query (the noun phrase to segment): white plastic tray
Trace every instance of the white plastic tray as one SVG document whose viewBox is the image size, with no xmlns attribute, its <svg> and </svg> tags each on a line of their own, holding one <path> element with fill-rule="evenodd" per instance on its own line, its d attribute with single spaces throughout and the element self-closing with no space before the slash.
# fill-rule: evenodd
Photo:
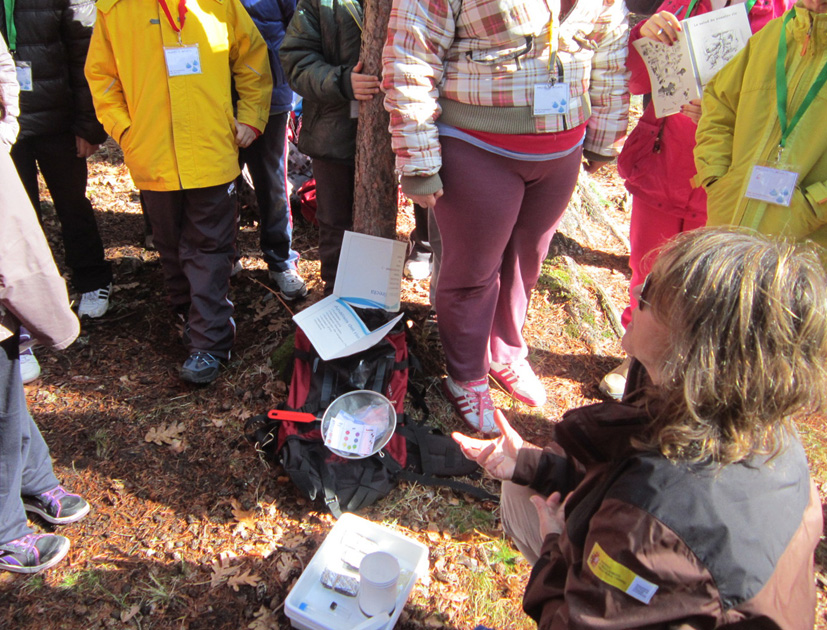
<svg viewBox="0 0 827 630">
<path fill-rule="evenodd" d="M 285 604 L 285 612 L 293 627 L 299 630 L 351 630 L 368 619 L 360 610 L 357 598 L 344 595 L 322 586 L 321 576 L 325 567 L 337 570 L 341 565 L 341 557 L 346 537 L 356 533 L 376 543 L 378 551 L 385 551 L 392 554 L 398 559 L 401 573 L 398 585 L 397 605 L 388 622 L 381 627 L 387 630 L 393 629 L 416 581 L 428 571 L 428 550 L 426 546 L 396 531 L 346 512 L 336 523 L 287 597 Z"/>
</svg>

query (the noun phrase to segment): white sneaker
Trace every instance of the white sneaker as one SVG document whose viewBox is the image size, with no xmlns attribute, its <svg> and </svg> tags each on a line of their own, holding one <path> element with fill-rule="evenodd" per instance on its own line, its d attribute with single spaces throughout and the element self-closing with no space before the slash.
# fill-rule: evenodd
<svg viewBox="0 0 827 630">
<path fill-rule="evenodd" d="M 107 286 L 91 291 L 83 293 L 78 310 L 78 317 L 98 318 L 104 315 L 107 311 L 109 307 L 109 298 L 113 283 L 109 283 Z"/>
<path fill-rule="evenodd" d="M 404 264 L 403 273 L 405 276 L 414 280 L 423 280 L 429 277 L 432 271 L 431 254 L 423 254 L 407 259 Z"/>
<path fill-rule="evenodd" d="M 494 436 L 499 435 L 500 431 L 494 420 L 494 404 L 490 397 L 490 392 L 487 378 L 474 381 L 461 382 L 453 380 L 449 375 L 443 381 L 443 389 L 446 396 L 456 409 L 462 418 L 470 428 L 485 435 Z"/>
<path fill-rule="evenodd" d="M 38 361 L 31 349 L 29 349 L 19 355 L 19 363 L 22 380 L 23 383 L 26 384 L 33 381 L 39 377 L 41 373 L 41 369 Z"/>
<path fill-rule="evenodd" d="M 490 376 L 516 399 L 532 407 L 539 407 L 545 405 L 547 401 L 546 391 L 542 383 L 533 371 L 527 360 L 522 359 L 509 364 L 503 364 L 492 361 L 490 363 Z"/>
<path fill-rule="evenodd" d="M 612 370 L 604 376 L 599 385 L 599 390 L 604 394 L 616 400 L 621 400 L 625 391 L 627 376 L 631 361 L 631 357 L 626 357 L 621 364 Z"/>
<path fill-rule="evenodd" d="M 271 271 L 269 273 L 270 280 L 276 284 L 284 299 L 289 301 L 297 298 L 304 297 L 307 293 L 306 283 L 295 269 L 289 269 L 283 272 Z"/>
</svg>

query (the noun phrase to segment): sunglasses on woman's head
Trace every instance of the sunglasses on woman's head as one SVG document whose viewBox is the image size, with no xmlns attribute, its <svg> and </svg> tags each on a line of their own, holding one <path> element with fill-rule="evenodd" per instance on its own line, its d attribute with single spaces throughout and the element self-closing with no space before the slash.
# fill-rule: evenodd
<svg viewBox="0 0 827 630">
<path fill-rule="evenodd" d="M 643 310 L 644 306 L 651 308 L 651 304 L 646 298 L 647 293 L 650 288 L 650 281 L 653 274 L 649 273 L 646 276 L 643 282 L 639 287 L 637 299 L 638 303 L 638 309 Z"/>
</svg>

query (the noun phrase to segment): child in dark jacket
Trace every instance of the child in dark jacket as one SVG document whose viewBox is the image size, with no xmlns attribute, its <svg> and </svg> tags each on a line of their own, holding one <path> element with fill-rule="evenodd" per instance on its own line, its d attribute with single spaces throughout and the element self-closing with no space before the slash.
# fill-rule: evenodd
<svg viewBox="0 0 827 630">
<path fill-rule="evenodd" d="M 313 159 L 313 169 L 316 180 L 317 206 L 316 217 L 319 223 L 319 255 L 325 294 L 332 294 L 344 232 L 353 226 L 353 200 L 358 102 L 373 99 L 379 91 L 379 77 L 362 73 L 362 63 L 359 59 L 360 52 L 363 9 L 361 3 L 351 0 L 334 0 L 321 11 L 319 0 L 300 0 L 294 17 L 289 24 L 279 55 L 290 85 L 303 99 L 302 125 L 298 142 L 298 149 Z"/>
<path fill-rule="evenodd" d="M 287 145 L 286 136 L 288 117 L 292 109 L 293 93 L 288 84 L 277 53 L 284 38 L 286 28 L 295 12 L 296 0 L 240 0 L 267 44 L 273 83 L 269 122 L 261 135 L 247 147 L 240 149 L 240 161 L 246 164 L 253 182 L 260 215 L 260 241 L 263 257 L 269 268 L 269 278 L 287 301 L 305 296 L 307 292 L 306 285 L 297 268 L 298 254 L 292 247 L 292 219 L 286 185 L 287 157 Z"/>
</svg>

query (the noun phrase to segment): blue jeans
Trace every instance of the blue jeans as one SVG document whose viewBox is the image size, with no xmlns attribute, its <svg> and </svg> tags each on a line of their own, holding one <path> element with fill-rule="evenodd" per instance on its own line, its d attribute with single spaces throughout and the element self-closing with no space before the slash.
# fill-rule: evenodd
<svg viewBox="0 0 827 630">
<path fill-rule="evenodd" d="M 19 367 L 18 348 L 18 336 L 16 335 L 0 343 L 0 545 L 33 532 L 28 526 L 21 495 L 34 495 L 51 490 L 60 484 L 53 472 L 49 450 L 27 408 Z"/>
<path fill-rule="evenodd" d="M 286 132 L 288 113 L 272 114 L 263 133 L 248 147 L 240 150 L 239 160 L 242 166 L 246 164 L 252 179 L 260 214 L 260 245 L 264 259 L 271 271 L 283 272 L 289 269 L 295 269 L 299 256 L 292 248 L 292 232 L 293 226 L 287 190 L 286 170 L 287 156 Z"/>
</svg>

